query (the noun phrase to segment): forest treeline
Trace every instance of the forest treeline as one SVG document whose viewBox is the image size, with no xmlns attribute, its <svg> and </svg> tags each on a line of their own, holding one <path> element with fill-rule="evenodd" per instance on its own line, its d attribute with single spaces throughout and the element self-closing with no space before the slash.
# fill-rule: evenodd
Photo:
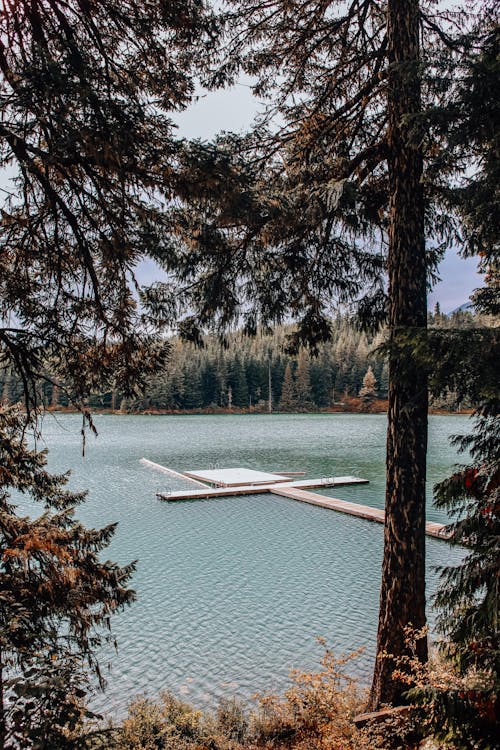
<svg viewBox="0 0 500 750">
<path fill-rule="evenodd" d="M 144 392 L 134 398 L 127 398 L 117 389 L 94 394 L 87 399 L 89 408 L 128 412 L 155 410 L 180 411 L 207 409 L 247 409 L 260 411 L 275 410 L 289 412 L 312 411 L 343 404 L 358 395 L 366 405 L 376 399 L 386 399 L 388 386 L 388 369 L 386 361 L 377 352 L 385 337 L 384 330 L 372 336 L 359 330 L 348 316 L 339 316 L 333 320 L 331 340 L 319 346 L 317 356 L 303 349 L 295 356 L 287 355 L 287 341 L 292 327 L 280 326 L 272 333 L 248 337 L 238 332 L 227 335 L 225 345 L 214 337 L 205 337 L 203 349 L 175 337 L 169 340 L 170 354 L 164 369 L 149 380 Z M 448 316 L 441 313 L 438 306 L 429 316 L 429 325 L 442 328 L 464 328 L 478 326 L 484 323 L 481 316 L 460 310 Z M 52 408 L 68 407 L 68 395 L 63 387 L 45 381 L 40 387 L 45 405 Z M 0 375 L 0 387 L 4 401 L 15 403 L 22 396 L 22 382 L 11 373 L 3 371 Z M 455 392 L 451 392 L 432 401 L 433 407 L 454 409 L 471 405 L 458 402 Z"/>
</svg>

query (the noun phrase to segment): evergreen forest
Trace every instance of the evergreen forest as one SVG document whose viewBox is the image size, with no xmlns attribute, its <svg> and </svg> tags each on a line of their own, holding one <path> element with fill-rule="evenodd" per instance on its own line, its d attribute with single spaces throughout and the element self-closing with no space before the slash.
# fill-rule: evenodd
<svg viewBox="0 0 500 750">
<path fill-rule="evenodd" d="M 169 355 L 167 365 L 149 378 L 141 392 L 127 397 L 118 389 L 90 394 L 86 401 L 88 407 L 94 410 L 110 410 L 125 413 L 156 411 L 242 410 L 257 411 L 306 412 L 336 407 L 370 410 L 376 400 L 386 401 L 388 385 L 388 364 L 379 349 L 387 337 L 383 330 L 371 335 L 362 331 L 356 321 L 346 316 L 339 316 L 332 321 L 332 337 L 313 353 L 303 347 L 297 355 L 286 353 L 293 327 L 279 326 L 271 333 L 249 337 L 241 333 L 227 334 L 223 343 L 216 337 L 205 337 L 200 347 L 175 337 L 167 340 Z M 445 330 L 462 330 L 480 328 L 485 322 L 485 317 L 468 311 L 457 311 L 448 316 L 441 313 L 438 305 L 436 310 L 429 314 L 429 326 Z M 48 408 L 71 408 L 70 393 L 63 383 L 40 381 L 40 399 Z M 431 398 L 431 407 L 452 411 L 474 407 L 469 399 L 460 399 L 456 391 L 448 390 Z M 22 384 L 16 376 L 4 370 L 0 374 L 0 388 L 5 402 L 14 403 L 22 397 Z M 370 371 L 373 376 L 368 389 L 364 389 L 364 379 Z M 269 399 L 269 384 L 271 388 L 271 403 Z"/>
</svg>

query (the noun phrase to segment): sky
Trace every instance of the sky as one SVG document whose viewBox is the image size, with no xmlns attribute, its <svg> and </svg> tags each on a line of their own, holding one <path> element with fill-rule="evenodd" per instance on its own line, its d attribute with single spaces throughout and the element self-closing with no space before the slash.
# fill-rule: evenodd
<svg viewBox="0 0 500 750">
<path fill-rule="evenodd" d="M 186 137 L 209 140 L 222 130 L 237 132 L 243 131 L 249 127 L 259 108 L 259 103 L 253 98 L 249 85 L 240 84 L 227 90 L 210 93 L 201 97 L 187 110 L 175 118 L 179 128 L 179 134 Z M 481 277 L 477 271 L 477 261 L 473 258 L 464 259 L 459 256 L 457 250 L 452 248 L 447 251 L 438 271 L 441 281 L 436 284 L 430 294 L 428 304 L 431 311 L 438 301 L 442 312 L 449 313 L 464 303 L 468 302 L 470 295 L 474 289 L 481 285 Z M 148 281 L 155 277 L 153 267 L 144 267 L 141 271 L 148 277 Z"/>
</svg>

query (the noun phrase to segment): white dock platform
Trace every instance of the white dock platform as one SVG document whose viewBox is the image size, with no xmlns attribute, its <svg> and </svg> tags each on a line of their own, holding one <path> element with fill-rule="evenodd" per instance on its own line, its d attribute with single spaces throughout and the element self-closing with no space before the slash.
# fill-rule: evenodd
<svg viewBox="0 0 500 750">
<path fill-rule="evenodd" d="M 268 485 L 283 482 L 289 482 L 290 478 L 287 476 L 271 473 L 259 471 L 242 467 L 237 468 L 198 470 L 191 470 L 183 472 L 185 476 L 197 480 L 219 487 L 231 487 L 261 485 Z"/>
</svg>

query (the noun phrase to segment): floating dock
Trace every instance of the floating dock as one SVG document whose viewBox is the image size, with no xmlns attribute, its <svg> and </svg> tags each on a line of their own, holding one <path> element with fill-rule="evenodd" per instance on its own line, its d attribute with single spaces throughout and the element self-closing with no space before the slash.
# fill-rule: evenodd
<svg viewBox="0 0 500 750">
<path fill-rule="evenodd" d="M 164 501 L 170 502 L 233 496 L 269 493 L 376 522 L 384 524 L 386 514 L 382 509 L 325 496 L 307 490 L 314 489 L 366 484 L 368 480 L 353 476 L 324 477 L 317 479 L 303 479 L 290 481 L 291 474 L 303 474 L 303 472 L 284 472 L 280 474 L 272 472 L 262 472 L 245 468 L 194 470 L 182 473 L 173 470 L 145 459 L 140 459 L 146 465 L 197 485 L 194 489 L 158 492 L 157 497 Z M 426 534 L 439 539 L 447 539 L 444 525 L 433 522 L 426 522 Z"/>
</svg>

